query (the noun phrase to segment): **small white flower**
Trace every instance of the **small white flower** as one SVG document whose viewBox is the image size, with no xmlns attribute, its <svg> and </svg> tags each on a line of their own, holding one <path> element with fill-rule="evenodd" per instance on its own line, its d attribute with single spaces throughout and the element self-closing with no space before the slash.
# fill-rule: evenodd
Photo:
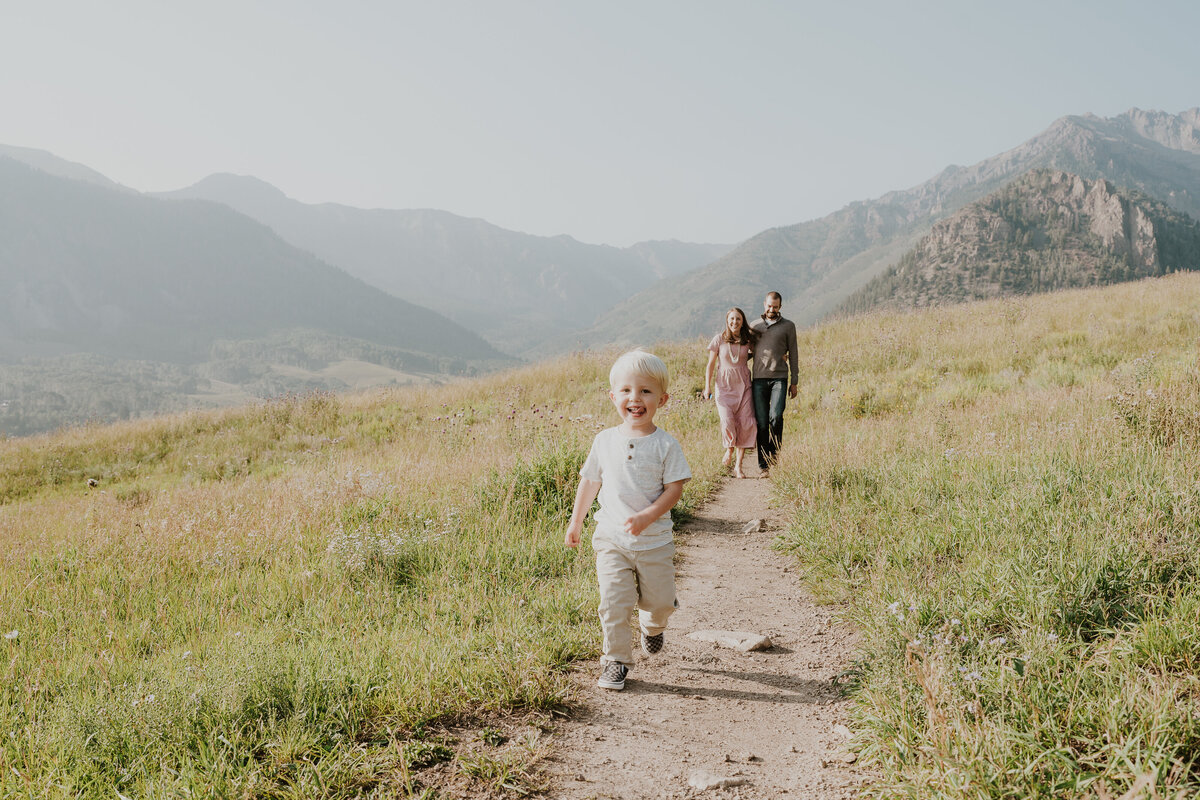
<svg viewBox="0 0 1200 800">
<path fill-rule="evenodd" d="M 1057 634 L 1051 632 L 1046 635 L 1047 641 L 1052 642 L 1056 642 L 1059 638 Z"/>
<path fill-rule="evenodd" d="M 989 645 L 997 646 L 1002 645 L 1006 643 L 1006 637 L 998 636 L 989 641 Z"/>
<path fill-rule="evenodd" d="M 961 621 L 957 618 L 953 618 L 950 622 L 951 627 L 956 627 L 960 625 L 961 625 Z"/>
<path fill-rule="evenodd" d="M 900 606 L 900 601 L 895 601 L 887 606 L 888 612 L 894 615 L 898 613 Z"/>
<path fill-rule="evenodd" d="M 149 703 L 154 701 L 156 699 L 156 695 L 154 694 L 150 694 L 145 698 L 145 702 Z"/>
<path fill-rule="evenodd" d="M 19 636 L 19 631 L 15 629 L 4 634 L 4 638 L 8 640 L 16 640 Z"/>
<path fill-rule="evenodd" d="M 190 657 L 192 651 L 188 650 L 190 651 L 185 651 L 181 656 L 182 659 L 186 659 Z"/>
<path fill-rule="evenodd" d="M 973 671 L 965 676 L 966 680 L 973 682 L 980 680 L 982 677 L 981 673 L 977 671 Z"/>
</svg>

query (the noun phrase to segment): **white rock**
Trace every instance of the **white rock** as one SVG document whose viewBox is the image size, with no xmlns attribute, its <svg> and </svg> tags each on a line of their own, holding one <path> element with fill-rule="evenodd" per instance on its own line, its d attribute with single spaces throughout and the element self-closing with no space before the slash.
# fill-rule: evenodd
<svg viewBox="0 0 1200 800">
<path fill-rule="evenodd" d="M 743 534 L 749 534 L 762 531 L 766 529 L 765 521 L 761 519 L 752 519 L 743 528 Z"/>
<path fill-rule="evenodd" d="M 695 770 L 690 774 L 688 782 L 689 787 L 700 791 L 744 785 L 747 781 L 744 777 L 731 777 L 719 776 L 703 770 Z"/>
<path fill-rule="evenodd" d="M 773 646 L 770 638 L 764 635 L 752 632 L 740 631 L 700 630 L 688 634 L 688 638 L 699 641 L 710 642 L 721 646 L 739 650 L 745 652 L 768 649 Z"/>
</svg>

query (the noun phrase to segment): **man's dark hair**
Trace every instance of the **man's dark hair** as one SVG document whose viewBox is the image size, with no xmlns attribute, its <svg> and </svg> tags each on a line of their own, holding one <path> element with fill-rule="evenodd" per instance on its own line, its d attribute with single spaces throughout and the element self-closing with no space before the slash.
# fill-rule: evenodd
<svg viewBox="0 0 1200 800">
<path fill-rule="evenodd" d="M 782 305 L 782 297 L 779 292 L 775 291 L 769 291 L 766 296 L 769 298 L 772 298 L 776 300 Z"/>
</svg>

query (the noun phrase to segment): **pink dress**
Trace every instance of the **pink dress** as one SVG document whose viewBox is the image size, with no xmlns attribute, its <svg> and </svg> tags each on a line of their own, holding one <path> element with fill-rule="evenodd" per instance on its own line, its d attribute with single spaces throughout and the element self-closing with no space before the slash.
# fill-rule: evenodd
<svg viewBox="0 0 1200 800">
<path fill-rule="evenodd" d="M 757 445 L 757 429 L 751 393 L 751 378 L 747 362 L 751 354 L 749 345 L 725 343 L 719 333 L 710 341 L 708 351 L 718 353 L 718 361 L 715 368 L 714 383 L 723 444 L 727 448 L 751 448 Z"/>
</svg>

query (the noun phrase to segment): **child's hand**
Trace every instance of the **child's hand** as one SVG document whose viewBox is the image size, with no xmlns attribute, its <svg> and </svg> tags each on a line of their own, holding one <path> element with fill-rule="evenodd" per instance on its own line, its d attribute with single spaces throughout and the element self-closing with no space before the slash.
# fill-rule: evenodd
<svg viewBox="0 0 1200 800">
<path fill-rule="evenodd" d="M 576 528 L 568 528 L 565 534 L 564 543 L 568 548 L 574 548 L 579 545 L 581 538 L 581 530 Z"/>
<path fill-rule="evenodd" d="M 644 513 L 639 513 L 633 515 L 626 520 L 624 524 L 625 531 L 632 536 L 639 536 L 648 526 L 653 520 L 649 518 Z"/>
</svg>

